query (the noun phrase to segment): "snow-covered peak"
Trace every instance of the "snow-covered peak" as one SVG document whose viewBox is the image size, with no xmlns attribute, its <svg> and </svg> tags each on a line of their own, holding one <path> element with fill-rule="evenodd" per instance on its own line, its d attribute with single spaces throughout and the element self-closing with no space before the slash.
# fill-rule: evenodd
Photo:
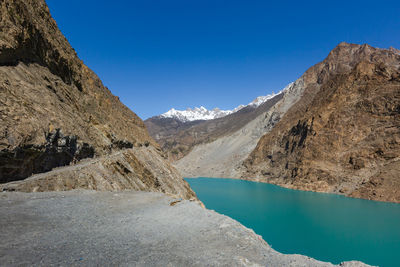
<svg viewBox="0 0 400 267">
<path fill-rule="evenodd" d="M 183 122 L 199 120 L 209 120 L 217 118 L 223 117 L 233 112 L 229 110 L 220 110 L 219 108 L 215 108 L 211 110 L 207 110 L 205 107 L 201 106 L 202 107 L 196 107 L 192 109 L 190 108 L 185 109 L 187 110 L 177 110 L 173 108 L 167 112 L 159 116 L 166 118 L 175 118 Z"/>
<path fill-rule="evenodd" d="M 246 105 L 240 105 L 232 110 L 223 110 L 216 108 L 209 110 L 202 106 L 193 108 L 188 108 L 185 110 L 177 110 L 173 108 L 167 112 L 160 115 L 160 117 L 167 118 L 174 118 L 184 122 L 199 120 L 209 120 L 223 117 L 240 110 L 248 106 L 256 108 L 270 99 L 284 91 L 288 89 L 294 83 L 291 83 L 282 90 L 277 94 L 272 93 L 272 94 L 264 96 L 260 96 L 256 98 L 251 102 Z"/>
<path fill-rule="evenodd" d="M 251 102 L 250 102 L 247 106 L 257 107 L 264 103 L 268 100 L 274 97 L 275 96 L 277 95 L 273 93 L 272 94 L 265 96 L 260 96 L 256 98 Z"/>
</svg>

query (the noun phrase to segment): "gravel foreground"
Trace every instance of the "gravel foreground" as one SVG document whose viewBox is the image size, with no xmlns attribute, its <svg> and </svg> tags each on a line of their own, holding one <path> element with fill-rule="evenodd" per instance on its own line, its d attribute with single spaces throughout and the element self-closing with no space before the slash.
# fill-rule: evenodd
<svg viewBox="0 0 400 267">
<path fill-rule="evenodd" d="M 119 192 L 101 192 L 80 190 L 78 191 L 33 193 L 6 192 L 0 193 L 0 261 L 2 266 L 19 266 L 23 265 L 58 266 L 173 266 L 335 266 L 301 255 L 284 255 L 273 250 L 261 237 L 231 218 L 203 208 L 198 202 L 183 201 L 158 193 L 129 191 Z M 341 266 L 367 266 L 359 262 L 341 263 Z"/>
</svg>

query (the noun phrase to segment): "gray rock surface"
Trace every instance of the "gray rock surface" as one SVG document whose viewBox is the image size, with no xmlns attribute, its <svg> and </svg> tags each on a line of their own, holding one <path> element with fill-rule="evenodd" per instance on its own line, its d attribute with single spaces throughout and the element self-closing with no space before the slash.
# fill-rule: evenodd
<svg viewBox="0 0 400 267">
<path fill-rule="evenodd" d="M 241 166 L 243 162 L 255 148 L 259 140 L 263 135 L 271 130 L 278 121 L 282 118 L 289 108 L 301 98 L 304 87 L 303 79 L 300 78 L 285 90 L 283 98 L 266 111 L 250 121 L 243 127 L 229 135 L 223 136 L 210 143 L 200 144 L 194 147 L 192 151 L 184 157 L 174 163 L 175 166 L 184 177 L 218 177 L 241 178 L 244 171 Z"/>
<path fill-rule="evenodd" d="M 12 266 L 30 265 L 51 266 L 74 266 L 78 265 L 91 266 L 250 266 L 334 266 L 329 263 L 320 262 L 305 256 L 297 255 L 284 255 L 273 250 L 262 238 L 232 219 L 201 207 L 197 201 L 180 201 L 159 193 L 125 191 L 117 193 L 113 192 L 82 191 L 30 193 L 10 192 L 0 193 L 0 259 L 1 265 Z M 358 262 L 347 262 L 341 266 L 366 266 Z"/>
</svg>

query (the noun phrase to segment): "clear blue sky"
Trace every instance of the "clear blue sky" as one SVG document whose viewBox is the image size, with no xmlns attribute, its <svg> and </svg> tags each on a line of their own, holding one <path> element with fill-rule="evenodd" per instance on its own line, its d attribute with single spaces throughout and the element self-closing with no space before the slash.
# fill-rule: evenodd
<svg viewBox="0 0 400 267">
<path fill-rule="evenodd" d="M 165 112 L 173 107 L 179 109 L 203 105 L 207 108 L 217 107 L 228 109 L 247 103 L 257 96 L 280 90 L 288 83 L 297 79 L 307 68 L 320 61 L 340 42 L 367 43 L 373 46 L 385 48 L 391 46 L 400 48 L 400 1 L 269 1 L 169 0 L 160 1 L 146 0 L 137 1 L 67 0 L 47 0 L 50 10 L 58 25 L 85 64 L 97 73 L 107 87 L 143 119 Z"/>
</svg>

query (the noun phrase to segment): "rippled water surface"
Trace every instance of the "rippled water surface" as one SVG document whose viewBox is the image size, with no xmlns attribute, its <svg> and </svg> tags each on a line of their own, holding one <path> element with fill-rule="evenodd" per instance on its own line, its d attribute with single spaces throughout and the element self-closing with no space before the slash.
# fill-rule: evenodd
<svg viewBox="0 0 400 267">
<path fill-rule="evenodd" d="M 359 260 L 369 264 L 383 266 L 400 266 L 400 204 L 387 203 L 358 199 L 349 198 L 337 195 L 286 189 L 275 185 L 230 179 L 200 178 L 185 178 L 207 208 L 226 215 L 240 222 L 260 235 L 276 250 L 283 253 L 293 253 L 306 255 L 324 261 L 335 263 L 351 260 Z"/>
</svg>

